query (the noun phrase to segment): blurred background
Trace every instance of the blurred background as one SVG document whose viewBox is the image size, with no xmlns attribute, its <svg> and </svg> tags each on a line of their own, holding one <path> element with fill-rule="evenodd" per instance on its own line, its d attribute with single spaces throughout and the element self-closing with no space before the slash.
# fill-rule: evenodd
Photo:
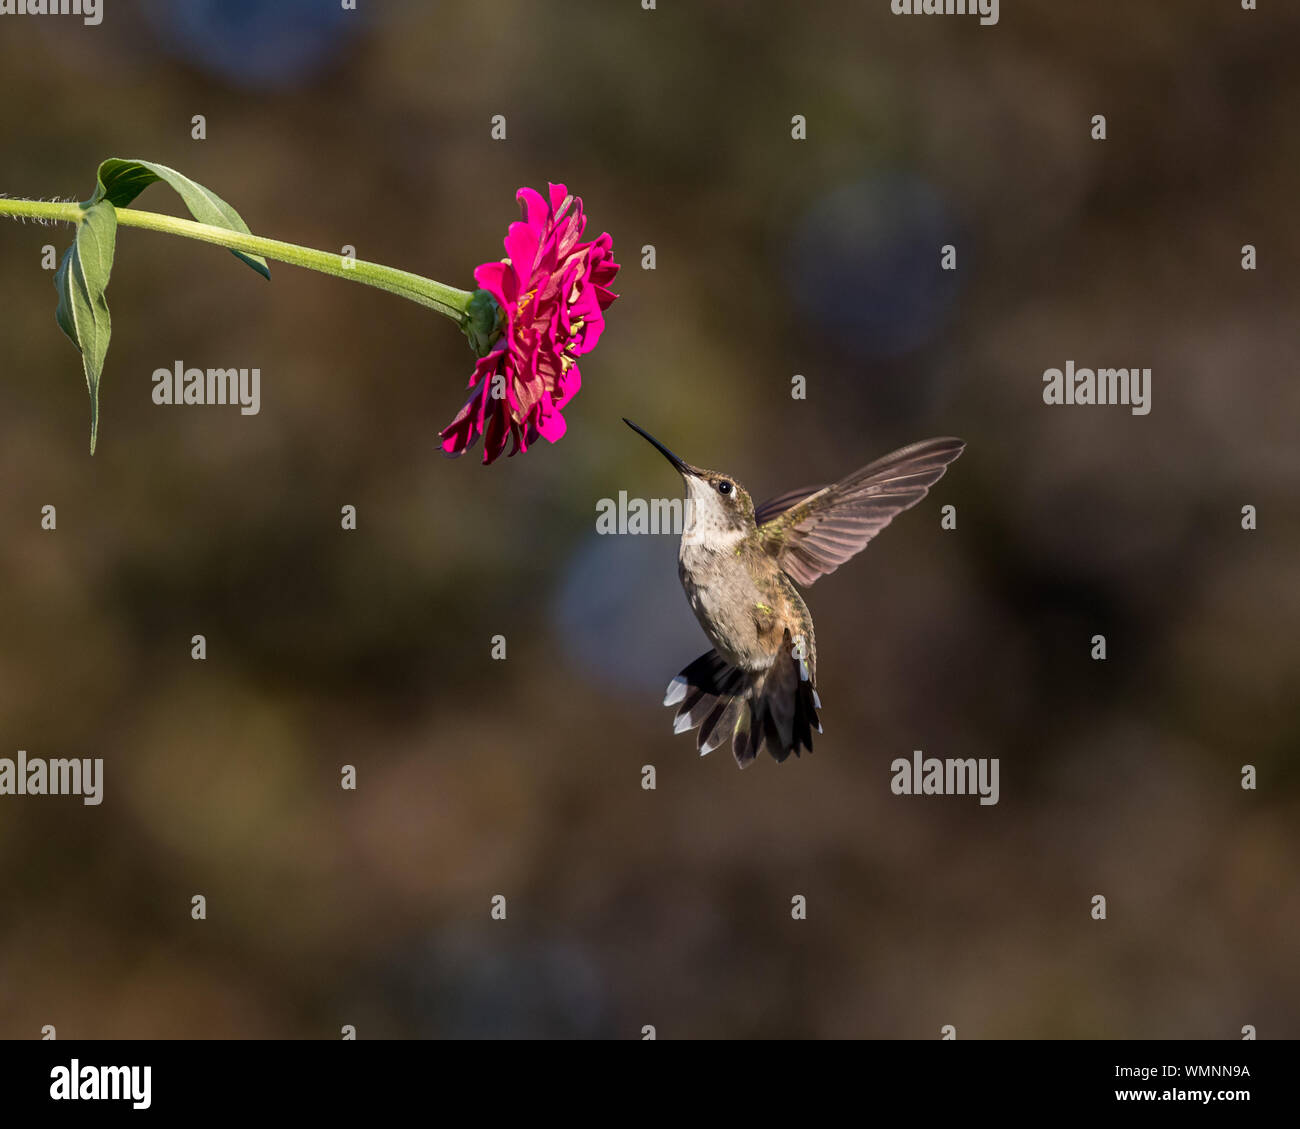
<svg viewBox="0 0 1300 1129">
<path fill-rule="evenodd" d="M 0 521 L 0 755 L 104 757 L 105 800 L 0 798 L 0 1036 L 307 1037 L 543 1037 L 834 1037 L 1113 1037 L 1300 1037 L 1300 689 L 1296 222 L 1299 10 L 1022 0 L 988 28 L 969 18 L 892 17 L 887 0 L 821 0 L 798 7 L 745 2 L 369 4 L 345 13 L 336 1 L 117 3 L 94 28 L 70 18 L 4 18 L 0 33 L 5 194 L 85 199 L 108 155 L 171 164 L 231 201 L 256 233 L 357 255 L 461 285 L 500 249 L 518 186 L 567 182 L 624 265 L 602 345 L 586 360 L 566 439 L 489 467 L 441 456 L 436 435 L 460 407 L 473 358 L 451 323 L 395 297 L 275 263 L 268 285 L 222 250 L 142 231 L 119 231 L 98 454 L 88 457 L 86 388 L 40 254 L 70 231 L 0 220 Z M 694 462 L 731 471 L 759 497 L 838 476 L 908 441 L 956 433 L 970 446 L 938 488 L 860 557 L 811 589 L 825 730 L 812 757 L 738 771 L 725 748 L 702 761 L 659 703 L 667 680 L 708 646 L 677 585 L 675 537 L 596 535 L 599 498 L 679 496 L 677 476 L 619 420 L 626 414 Z M 1152 414 L 1044 407 L 1041 372 L 1066 363 L 1153 368 Z M 892 796 L 889 763 L 914 751 L 1001 760 L 1001 802 Z M 261 368 L 262 412 L 154 406 L 151 372 L 175 365 Z M 180 213 L 176 196 L 155 185 L 136 206 Z M 958 247 L 958 271 L 938 269 L 944 243 Z M 357 766 L 358 791 L 340 790 L 341 765 Z M 1258 270 L 1240 269 L 1242 244 L 1258 246 Z M 1091 115 L 1106 114 L 1108 140 L 1091 140 Z"/>
</svg>

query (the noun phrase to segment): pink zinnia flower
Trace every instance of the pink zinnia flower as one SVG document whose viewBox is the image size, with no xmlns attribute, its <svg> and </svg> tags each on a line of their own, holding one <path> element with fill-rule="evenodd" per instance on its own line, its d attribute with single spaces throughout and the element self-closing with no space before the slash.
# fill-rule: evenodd
<svg viewBox="0 0 1300 1129">
<path fill-rule="evenodd" d="M 540 436 L 553 443 L 563 436 L 567 426 L 560 412 L 582 385 L 577 359 L 594 348 L 604 328 L 604 311 L 618 296 L 607 288 L 619 268 L 613 261 L 611 236 L 604 232 L 593 242 L 581 241 L 586 224 L 581 199 L 570 195 L 564 185 L 549 184 L 549 201 L 528 187 L 517 192 L 524 220 L 511 224 L 504 245 L 508 258 L 479 266 L 474 273 L 481 299 L 486 291 L 496 303 L 498 335 L 476 365 L 468 386 L 472 393 L 453 421 L 440 433 L 444 453 L 461 455 L 482 435 L 484 440 L 483 464 L 492 463 L 512 441 L 510 456 L 525 449 Z"/>
</svg>

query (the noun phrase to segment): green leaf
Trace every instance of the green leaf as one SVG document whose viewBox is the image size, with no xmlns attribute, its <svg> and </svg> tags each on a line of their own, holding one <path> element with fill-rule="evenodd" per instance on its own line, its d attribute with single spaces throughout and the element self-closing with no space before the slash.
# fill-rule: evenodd
<svg viewBox="0 0 1300 1129">
<path fill-rule="evenodd" d="M 84 214 L 78 222 L 73 243 L 65 253 L 55 274 L 54 283 L 59 296 L 56 312 L 56 321 L 81 353 L 91 405 L 90 451 L 93 456 L 96 447 L 99 409 L 99 385 L 111 333 L 111 321 L 105 294 L 114 256 L 117 221 L 115 207 L 106 200 L 83 206 Z"/>
<path fill-rule="evenodd" d="M 99 166 L 96 194 L 87 203 L 93 205 L 105 200 L 117 207 L 125 207 L 151 184 L 157 181 L 164 181 L 177 191 L 196 221 L 244 234 L 252 233 L 235 210 L 214 193 L 173 169 L 157 163 L 134 159 L 110 158 Z M 233 250 L 235 256 L 269 280 L 270 276 L 269 266 L 263 257 Z"/>
</svg>

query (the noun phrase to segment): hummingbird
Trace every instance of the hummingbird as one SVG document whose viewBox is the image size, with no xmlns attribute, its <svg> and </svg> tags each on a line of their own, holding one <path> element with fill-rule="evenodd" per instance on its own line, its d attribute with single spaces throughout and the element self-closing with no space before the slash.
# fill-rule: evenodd
<svg viewBox="0 0 1300 1129">
<path fill-rule="evenodd" d="M 807 587 L 861 551 L 894 517 L 921 501 L 964 449 L 964 441 L 950 437 L 926 439 L 894 451 L 830 485 L 791 490 L 755 506 L 748 492 L 733 476 L 688 464 L 626 417 L 623 421 L 655 447 L 682 476 L 686 490 L 686 517 L 679 549 L 679 576 L 690 606 L 713 647 L 682 670 L 669 684 L 663 705 L 679 706 L 674 721 L 675 734 L 698 728 L 697 747 L 703 756 L 730 740 L 734 757 L 742 770 L 765 748 L 778 763 L 804 748 L 812 752 L 812 731 L 822 732 L 816 683 L 816 647 L 812 617 L 796 586 Z"/>
</svg>

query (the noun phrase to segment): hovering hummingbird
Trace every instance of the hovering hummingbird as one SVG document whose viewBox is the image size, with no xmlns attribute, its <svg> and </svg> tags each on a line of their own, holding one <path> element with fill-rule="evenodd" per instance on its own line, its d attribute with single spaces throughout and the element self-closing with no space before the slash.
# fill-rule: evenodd
<svg viewBox="0 0 1300 1129">
<path fill-rule="evenodd" d="M 964 441 L 950 437 L 924 440 L 892 452 L 831 485 L 788 491 L 755 507 L 747 491 L 731 475 L 690 466 L 626 417 L 623 421 L 658 449 L 683 477 L 687 490 L 688 514 L 679 549 L 679 576 L 690 605 L 713 648 L 686 667 L 669 685 L 663 705 L 680 705 L 673 724 L 676 734 L 699 727 L 697 746 L 703 756 L 730 739 L 734 756 L 742 769 L 765 747 L 778 763 L 812 745 L 812 729 L 819 732 L 814 623 L 795 585 L 808 586 L 858 553 L 898 514 L 918 503 L 964 449 Z"/>
</svg>

